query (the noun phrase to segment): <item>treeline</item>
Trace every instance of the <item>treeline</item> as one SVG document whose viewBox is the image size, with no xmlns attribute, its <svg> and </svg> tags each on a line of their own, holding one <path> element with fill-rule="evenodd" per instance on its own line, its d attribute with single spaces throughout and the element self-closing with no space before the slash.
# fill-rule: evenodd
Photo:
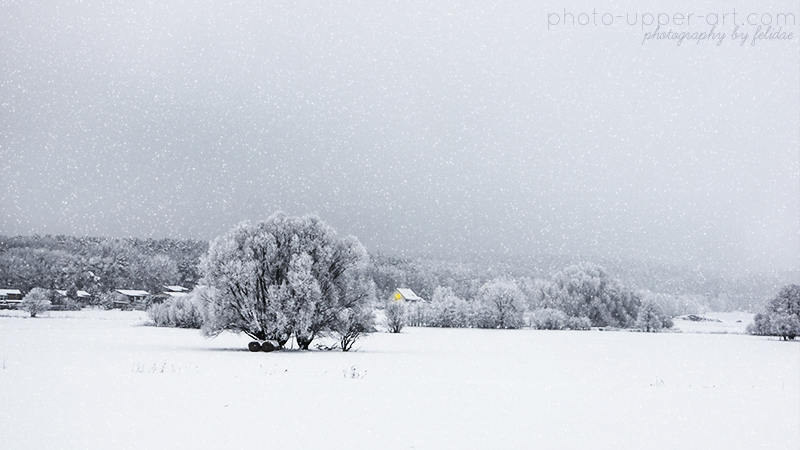
<svg viewBox="0 0 800 450">
<path fill-rule="evenodd" d="M 392 324 L 389 329 L 401 329 L 402 325 L 463 328 L 515 328 L 530 327 L 540 329 L 586 329 L 593 327 L 641 328 L 650 331 L 672 326 L 671 317 L 683 314 L 702 311 L 707 306 L 695 298 L 678 305 L 677 298 L 634 290 L 623 285 L 601 266 L 585 262 L 564 267 L 549 279 L 516 278 L 508 276 L 500 276 L 480 284 L 473 290 L 478 281 L 474 279 L 469 288 L 459 292 L 452 286 L 438 285 L 427 302 L 410 303 L 401 311 L 394 308 L 390 299 L 386 314 Z"/>
<path fill-rule="evenodd" d="M 646 296 L 653 296 L 671 314 L 677 315 L 701 313 L 707 311 L 757 311 L 785 285 L 800 282 L 800 274 L 796 272 L 752 274 L 737 277 L 726 275 L 632 261 L 616 261 L 599 261 L 600 268 L 626 288 Z M 581 261 L 564 257 L 535 257 L 503 261 L 479 257 L 447 260 L 402 258 L 378 253 L 371 256 L 371 275 L 376 284 L 379 297 L 385 298 L 397 287 L 409 287 L 425 299 L 432 299 L 437 288 L 442 287 L 449 288 L 459 298 L 470 301 L 478 298 L 481 286 L 497 278 L 510 278 L 517 283 L 533 304 L 541 299 L 556 275 L 570 267 L 579 265 Z"/>
<path fill-rule="evenodd" d="M 0 236 L 0 287 L 20 289 L 24 294 L 36 287 L 48 289 L 83 290 L 95 296 L 117 289 L 139 289 L 154 293 L 161 293 L 164 285 L 180 285 L 191 288 L 197 283 L 200 277 L 198 267 L 199 257 L 207 251 L 208 242 L 195 240 L 79 237 L 46 235 L 42 236 L 22 236 L 12 237 Z"/>
<path fill-rule="evenodd" d="M 164 285 L 176 284 L 192 289 L 200 280 L 199 259 L 208 249 L 208 242 L 196 240 L 78 237 L 77 236 L 0 236 L 0 288 L 14 288 L 26 293 L 35 287 L 50 289 L 84 290 L 96 296 L 117 289 L 139 289 L 154 293 L 161 292 Z M 557 281 L 553 278 L 567 268 L 580 264 L 578 260 L 561 256 L 533 256 L 522 258 L 464 254 L 441 258 L 405 258 L 383 253 L 372 253 L 370 259 L 369 274 L 377 289 L 377 297 L 383 301 L 396 287 L 408 287 L 424 298 L 432 300 L 437 288 L 448 288 L 456 298 L 469 302 L 479 299 L 481 287 L 493 280 L 500 278 L 513 280 L 523 293 L 529 309 L 536 309 Z M 713 311 L 757 311 L 787 283 L 800 283 L 798 272 L 751 274 L 741 277 L 703 272 L 661 264 L 614 260 L 597 262 L 605 272 L 632 292 L 654 297 L 667 314 L 677 315 Z"/>
</svg>

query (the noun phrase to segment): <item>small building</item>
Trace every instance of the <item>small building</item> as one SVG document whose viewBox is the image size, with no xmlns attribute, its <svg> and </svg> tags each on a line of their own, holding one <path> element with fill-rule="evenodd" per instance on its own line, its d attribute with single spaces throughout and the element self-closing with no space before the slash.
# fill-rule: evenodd
<svg viewBox="0 0 800 450">
<path fill-rule="evenodd" d="M 88 301 L 89 298 L 91 298 L 91 294 L 83 290 L 77 290 L 76 293 L 76 299 L 80 301 L 84 302 Z M 56 290 L 57 293 L 66 298 L 68 290 Z"/>
<path fill-rule="evenodd" d="M 172 298 L 183 297 L 188 297 L 190 293 L 190 289 L 181 286 L 175 285 L 170 286 L 164 286 L 164 290 L 162 293 L 155 295 L 151 297 L 153 303 L 161 303 Z"/>
<path fill-rule="evenodd" d="M 0 289 L 0 309 L 16 309 L 21 302 L 23 297 L 21 291 L 17 289 Z"/>
<path fill-rule="evenodd" d="M 424 303 L 428 303 L 416 294 L 411 289 L 407 288 L 398 288 L 390 294 L 389 300 L 393 300 L 399 302 L 404 302 L 415 303 L 419 302 Z"/>
<path fill-rule="evenodd" d="M 161 301 L 171 298 L 180 297 L 185 297 L 189 295 L 191 290 L 187 288 L 180 286 L 175 285 L 173 286 L 164 286 L 164 292 L 158 296 L 161 297 Z"/>
<path fill-rule="evenodd" d="M 190 289 L 180 286 L 176 285 L 173 285 L 169 286 L 164 286 L 164 293 L 168 294 L 177 293 L 187 293 L 191 290 Z"/>
<path fill-rule="evenodd" d="M 146 305 L 146 297 L 150 295 L 149 292 L 141 290 L 135 290 L 117 289 L 115 292 L 116 295 L 112 305 L 113 308 L 126 309 L 144 309 Z"/>
</svg>

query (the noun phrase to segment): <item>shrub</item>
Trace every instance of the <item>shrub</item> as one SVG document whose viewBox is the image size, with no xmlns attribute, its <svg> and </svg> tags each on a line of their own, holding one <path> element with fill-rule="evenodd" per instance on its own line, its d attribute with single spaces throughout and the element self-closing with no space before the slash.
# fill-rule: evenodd
<svg viewBox="0 0 800 450">
<path fill-rule="evenodd" d="M 156 326 L 163 327 L 192 328 L 198 329 L 202 327 L 203 321 L 201 311 L 194 300 L 192 296 L 180 296 L 171 298 L 162 303 L 153 303 L 147 309 L 148 315 Z"/>
<path fill-rule="evenodd" d="M 348 309 L 340 312 L 336 320 L 332 326 L 332 334 L 336 337 L 339 342 L 340 348 L 345 352 L 350 350 L 357 340 L 375 331 L 374 324 L 374 316 L 371 309 Z"/>
<path fill-rule="evenodd" d="M 66 311 L 80 311 L 82 308 L 80 304 L 75 300 L 71 298 L 66 298 L 62 303 L 62 309 Z"/>
<path fill-rule="evenodd" d="M 479 306 L 476 325 L 482 328 L 495 328 L 510 329 L 521 328 L 524 324 L 524 295 L 514 280 L 499 278 L 483 284 L 479 292 Z"/>
<path fill-rule="evenodd" d="M 771 328 L 770 319 L 768 314 L 757 313 L 754 317 L 754 322 L 749 324 L 746 329 L 747 333 L 757 335 L 763 335 L 768 336 L 772 334 Z"/>
<path fill-rule="evenodd" d="M 576 330 L 591 330 L 591 320 L 586 317 L 569 317 L 566 325 L 567 329 Z"/>
<path fill-rule="evenodd" d="M 555 309 L 537 309 L 531 312 L 530 319 L 530 326 L 535 329 L 544 330 L 587 330 L 591 329 L 591 321 L 585 317 L 569 317 L 562 311 Z"/>
<path fill-rule="evenodd" d="M 399 333 L 405 325 L 406 321 L 405 303 L 392 300 L 389 300 L 386 305 L 385 310 L 384 324 L 390 333 Z"/>
<path fill-rule="evenodd" d="M 425 323 L 426 326 L 447 328 L 465 328 L 473 325 L 473 314 L 471 304 L 455 295 L 451 288 L 447 287 L 437 287 L 434 292 L 432 303 L 426 306 Z"/>
<path fill-rule="evenodd" d="M 31 317 L 35 317 L 40 313 L 47 311 L 50 307 L 50 301 L 48 300 L 49 294 L 48 290 L 36 287 L 32 289 L 23 299 L 18 308 L 29 313 Z"/>
<path fill-rule="evenodd" d="M 176 297 L 168 301 L 168 314 L 169 320 L 175 327 L 184 328 L 194 328 L 198 329 L 202 327 L 202 316 L 200 308 L 191 296 Z"/>
<path fill-rule="evenodd" d="M 530 326 L 535 329 L 544 330 L 560 330 L 564 329 L 568 318 L 566 314 L 562 311 L 554 309 L 537 309 L 532 311 L 530 317 Z"/>
<path fill-rule="evenodd" d="M 638 311 L 636 322 L 636 327 L 647 332 L 656 332 L 664 328 L 669 328 L 673 326 L 673 323 L 671 319 L 665 315 L 660 306 L 655 299 L 648 297 L 642 303 Z"/>
<path fill-rule="evenodd" d="M 173 325 L 170 324 L 168 312 L 168 305 L 164 303 L 156 303 L 149 306 L 146 311 L 155 326 L 162 327 L 170 327 Z"/>
</svg>

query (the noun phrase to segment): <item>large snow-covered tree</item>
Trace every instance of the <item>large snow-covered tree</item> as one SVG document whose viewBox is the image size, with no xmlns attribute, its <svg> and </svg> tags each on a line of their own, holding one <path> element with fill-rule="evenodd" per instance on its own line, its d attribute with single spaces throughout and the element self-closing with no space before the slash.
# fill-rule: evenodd
<svg viewBox="0 0 800 450">
<path fill-rule="evenodd" d="M 764 312 L 757 314 L 754 318 L 754 323 L 748 326 L 748 331 L 753 334 L 769 335 L 778 336 L 785 340 L 791 340 L 800 335 L 800 285 L 791 284 L 783 287 L 780 291 L 769 303 L 766 307 Z"/>
<path fill-rule="evenodd" d="M 473 313 L 470 304 L 456 295 L 452 288 L 439 286 L 435 289 L 430 306 L 428 308 L 426 321 L 428 326 L 448 328 L 463 328 L 470 327 L 473 322 Z"/>
<path fill-rule="evenodd" d="M 634 323 L 641 300 L 638 295 L 622 286 L 620 282 L 609 275 L 604 268 L 595 264 L 586 262 L 567 267 L 554 276 L 552 289 L 545 291 L 546 296 L 556 298 L 546 298 L 547 303 L 554 304 L 571 316 L 576 317 L 588 317 L 591 321 L 593 326 L 630 326 Z"/>
<path fill-rule="evenodd" d="M 225 330 L 242 332 L 258 340 L 274 340 L 283 346 L 291 336 L 295 337 L 300 348 L 307 349 L 315 337 L 332 330 L 347 310 L 358 310 L 352 317 L 364 317 L 363 309 L 368 308 L 374 295 L 374 288 L 364 275 L 368 258 L 365 248 L 354 237 L 338 238 L 332 228 L 315 216 L 290 217 L 282 213 L 276 213 L 264 221 L 255 224 L 243 223 L 211 242 L 208 252 L 202 259 L 201 265 L 204 281 L 210 288 L 205 298 L 206 308 L 205 333 L 211 336 Z"/>
<path fill-rule="evenodd" d="M 524 324 L 525 298 L 523 293 L 514 280 L 505 278 L 498 278 L 484 284 L 480 289 L 478 300 L 480 304 L 478 314 L 477 326 L 484 328 L 499 328 L 508 329 L 521 328 Z"/>
<path fill-rule="evenodd" d="M 51 292 L 46 289 L 35 287 L 25 296 L 19 306 L 20 309 L 29 313 L 31 317 L 35 317 L 40 313 L 47 311 L 49 308 L 51 303 L 49 299 Z"/>
</svg>

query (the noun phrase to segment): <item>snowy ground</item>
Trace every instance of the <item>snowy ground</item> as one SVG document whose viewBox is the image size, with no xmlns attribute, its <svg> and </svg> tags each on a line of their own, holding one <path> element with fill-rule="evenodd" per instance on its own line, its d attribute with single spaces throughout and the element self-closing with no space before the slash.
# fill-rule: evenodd
<svg viewBox="0 0 800 450">
<path fill-rule="evenodd" d="M 230 334 L 206 341 L 196 331 L 139 326 L 145 316 L 136 312 L 61 312 L 35 319 L 0 316 L 0 448 L 9 449 L 193 448 L 341 449 L 530 448 L 597 449 L 795 449 L 800 447 L 800 343 L 735 334 L 466 330 L 408 328 L 398 335 L 378 333 L 359 344 L 359 352 L 290 351 L 252 354 L 244 350 L 248 339 Z"/>
<path fill-rule="evenodd" d="M 688 316 L 681 316 L 673 320 L 674 324 L 673 331 L 700 333 L 737 333 L 741 334 L 746 333 L 746 329 L 747 325 L 753 322 L 754 314 L 743 312 L 712 312 L 708 313 L 697 315 L 697 316 L 707 320 L 695 321 L 684 319 Z"/>
</svg>

